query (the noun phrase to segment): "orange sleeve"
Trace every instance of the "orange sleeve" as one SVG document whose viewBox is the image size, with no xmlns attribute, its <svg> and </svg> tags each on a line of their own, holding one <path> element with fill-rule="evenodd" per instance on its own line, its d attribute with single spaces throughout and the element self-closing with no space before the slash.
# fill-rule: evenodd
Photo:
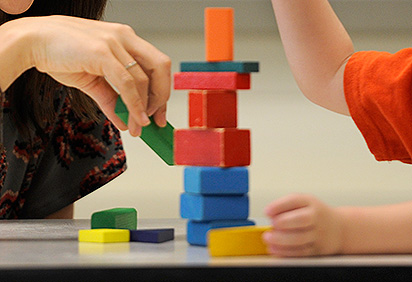
<svg viewBox="0 0 412 282">
<path fill-rule="evenodd" d="M 344 77 L 344 88 L 346 100 L 352 117 L 364 137 L 369 149 L 378 161 L 387 161 L 398 160 L 412 165 L 412 47 L 393 54 L 385 52 L 370 51 L 358 52 L 351 57 L 346 66 Z"/>
</svg>

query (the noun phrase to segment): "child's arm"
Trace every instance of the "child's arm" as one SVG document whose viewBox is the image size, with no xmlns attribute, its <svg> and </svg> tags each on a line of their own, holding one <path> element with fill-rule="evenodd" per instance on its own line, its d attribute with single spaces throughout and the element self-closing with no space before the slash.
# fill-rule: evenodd
<svg viewBox="0 0 412 282">
<path fill-rule="evenodd" d="M 343 91 L 343 74 L 346 61 L 350 57 L 353 52 L 353 48 L 352 41 L 332 9 L 327 0 L 271 0 L 274 10 L 283 44 L 291 69 L 300 88 L 304 95 L 313 102 L 336 112 L 349 115 Z"/>
<path fill-rule="evenodd" d="M 291 195 L 272 202 L 266 209 L 266 214 L 272 219 L 273 231 L 264 234 L 264 240 L 268 243 L 270 252 L 274 255 L 292 257 L 339 254 L 401 253 L 412 253 L 412 202 L 380 207 L 349 207 L 333 208 L 326 205 L 312 196 L 304 195 Z"/>
</svg>

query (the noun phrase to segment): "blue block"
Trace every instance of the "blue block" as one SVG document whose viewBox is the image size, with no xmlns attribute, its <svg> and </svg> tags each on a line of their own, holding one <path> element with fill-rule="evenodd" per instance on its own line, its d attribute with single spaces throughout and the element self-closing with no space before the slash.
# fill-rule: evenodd
<svg viewBox="0 0 412 282">
<path fill-rule="evenodd" d="M 246 62 L 234 61 L 212 62 L 201 62 L 181 62 L 180 69 L 181 72 L 233 72 L 244 73 L 259 72 L 259 62 Z"/>
<path fill-rule="evenodd" d="M 167 228 L 165 229 L 150 229 L 134 230 L 130 230 L 130 241 L 138 242 L 159 243 L 169 241 L 174 239 L 174 229 L 172 228 Z"/>
<path fill-rule="evenodd" d="M 185 192 L 192 193 L 196 193 L 206 195 L 222 195 L 226 194 L 235 195 L 240 195 L 248 193 L 249 187 L 249 182 L 248 169 L 245 167 L 233 167 L 229 168 L 211 167 L 186 167 L 184 171 L 184 186 Z"/>
<path fill-rule="evenodd" d="M 207 196 L 196 194 L 183 193 L 181 196 L 180 212 L 182 218 L 186 218 L 199 221 L 224 220 L 231 220 L 235 219 L 240 220 L 248 218 L 249 210 L 249 200 L 247 195 L 235 196 Z"/>
<path fill-rule="evenodd" d="M 194 221 L 190 220 L 187 224 L 187 240 L 189 244 L 193 245 L 206 246 L 207 244 L 207 232 L 211 229 L 230 227 L 246 226 L 255 225 L 254 221 L 248 220 L 230 220 L 208 221 Z"/>
</svg>

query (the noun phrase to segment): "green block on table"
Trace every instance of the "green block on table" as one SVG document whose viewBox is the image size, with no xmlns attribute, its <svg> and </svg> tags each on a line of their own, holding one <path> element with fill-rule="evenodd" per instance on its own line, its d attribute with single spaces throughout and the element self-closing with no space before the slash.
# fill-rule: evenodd
<svg viewBox="0 0 412 282">
<path fill-rule="evenodd" d="M 104 228 L 115 229 L 126 229 L 133 230 L 137 229 L 137 213 L 136 209 L 132 208 L 115 208 L 111 209 L 100 211 L 93 213 L 91 219 L 91 229 L 100 229 Z"/>
<path fill-rule="evenodd" d="M 147 126 L 142 129 L 141 139 L 161 158 L 169 165 L 174 165 L 174 128 L 168 121 L 166 127 L 158 127 L 151 116 L 151 124 Z M 127 124 L 128 120 L 129 113 L 125 105 L 120 96 L 119 95 L 115 108 L 115 112 L 123 122 Z"/>
</svg>

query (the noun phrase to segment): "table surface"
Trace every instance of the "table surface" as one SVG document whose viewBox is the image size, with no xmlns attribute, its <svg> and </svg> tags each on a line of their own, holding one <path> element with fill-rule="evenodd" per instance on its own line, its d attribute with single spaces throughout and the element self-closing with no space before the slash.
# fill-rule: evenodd
<svg viewBox="0 0 412 282">
<path fill-rule="evenodd" d="M 270 269 L 275 270 L 291 268 L 295 269 L 334 269 L 338 268 L 347 269 L 353 273 L 352 269 L 374 269 L 403 268 L 412 269 L 412 255 L 381 255 L 359 256 L 333 256 L 313 258 L 294 258 L 286 259 L 267 256 L 231 257 L 212 258 L 208 254 L 207 248 L 203 247 L 191 246 L 186 242 L 185 233 L 186 220 L 180 219 L 140 219 L 138 228 L 162 228 L 171 227 L 175 228 L 175 240 L 159 244 L 130 242 L 106 244 L 77 242 L 78 229 L 90 229 L 90 220 L 34 220 L 0 221 L 0 272 L 15 273 L 25 270 L 57 270 L 71 269 L 75 270 L 90 269 L 186 269 L 190 268 L 219 269 Z"/>
</svg>

